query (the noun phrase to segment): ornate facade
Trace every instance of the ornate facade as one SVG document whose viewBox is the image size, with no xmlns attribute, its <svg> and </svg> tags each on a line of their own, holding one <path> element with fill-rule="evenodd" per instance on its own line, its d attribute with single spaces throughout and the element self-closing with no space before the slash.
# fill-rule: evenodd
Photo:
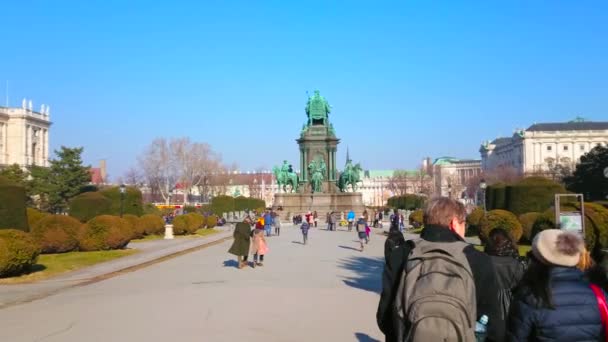
<svg viewBox="0 0 608 342">
<path fill-rule="evenodd" d="M 563 123 L 548 123 L 534 124 L 527 129 L 516 131 L 512 137 L 506 138 L 499 138 L 483 144 L 480 149 L 483 170 L 487 171 L 502 167 L 512 167 L 521 174 L 525 174 L 541 172 L 547 172 L 557 166 L 567 167 L 572 169 L 582 156 L 596 146 L 608 144 L 608 122 L 596 122 L 575 121 Z"/>
<path fill-rule="evenodd" d="M 438 196 L 448 196 L 448 197 L 461 199 L 466 189 L 467 180 L 479 176 L 481 173 L 481 160 L 463 160 L 451 157 L 442 157 L 436 159 L 433 164 L 434 193 Z"/>
<path fill-rule="evenodd" d="M 49 154 L 49 130 L 51 123 L 49 117 L 48 107 L 43 105 L 39 112 L 34 111 L 30 101 L 29 106 L 25 106 L 25 99 L 22 108 L 14 108 L 0 107 L 0 165 L 6 165 L 17 164 L 23 167 L 31 165 L 48 166 Z"/>
</svg>

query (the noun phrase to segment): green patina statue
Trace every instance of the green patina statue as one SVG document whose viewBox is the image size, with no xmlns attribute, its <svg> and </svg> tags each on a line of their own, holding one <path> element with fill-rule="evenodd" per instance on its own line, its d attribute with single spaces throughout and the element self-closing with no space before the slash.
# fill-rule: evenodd
<svg viewBox="0 0 608 342">
<path fill-rule="evenodd" d="M 273 168 L 273 172 L 277 181 L 279 187 L 279 191 L 282 188 L 284 192 L 288 192 L 287 187 L 289 185 L 291 185 L 289 192 L 297 192 L 299 183 L 298 176 L 293 170 L 292 166 L 285 159 L 283 164 L 280 168 L 276 166 Z"/>
<path fill-rule="evenodd" d="M 325 98 L 321 96 L 319 91 L 315 89 L 313 96 L 309 98 L 307 103 L 305 109 L 308 119 L 308 126 L 314 125 L 318 125 L 329 126 L 329 114 L 331 111 L 331 107 Z"/>
<path fill-rule="evenodd" d="M 312 192 L 314 193 L 318 192 L 322 192 L 322 183 L 325 178 L 325 176 L 327 169 L 326 163 L 322 158 L 317 160 L 313 160 L 309 163 L 308 167 L 309 173 L 311 176 L 310 180 L 311 188 Z"/>
<path fill-rule="evenodd" d="M 360 177 L 361 171 L 362 173 L 362 168 L 359 163 L 353 166 L 351 160 L 347 159 L 344 171 L 340 175 L 338 182 L 338 186 L 341 192 L 345 192 L 348 190 L 348 186 L 350 185 L 355 193 L 357 189 L 357 184 L 361 181 Z"/>
</svg>

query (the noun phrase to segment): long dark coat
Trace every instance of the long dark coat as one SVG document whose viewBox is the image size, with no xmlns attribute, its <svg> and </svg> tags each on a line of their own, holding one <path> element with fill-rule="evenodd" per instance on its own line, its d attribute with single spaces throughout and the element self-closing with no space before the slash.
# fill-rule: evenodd
<svg viewBox="0 0 608 342">
<path fill-rule="evenodd" d="M 242 222 L 236 224 L 236 226 L 233 234 L 234 240 L 232 245 L 228 252 L 231 254 L 238 256 L 245 256 L 249 254 L 251 236 L 250 238 L 251 227 L 249 224 Z"/>
</svg>

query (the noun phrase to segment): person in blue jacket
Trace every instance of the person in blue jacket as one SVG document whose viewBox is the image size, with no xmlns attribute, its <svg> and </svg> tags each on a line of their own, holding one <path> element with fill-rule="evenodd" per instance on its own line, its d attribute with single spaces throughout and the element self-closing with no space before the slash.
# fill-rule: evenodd
<svg viewBox="0 0 608 342">
<path fill-rule="evenodd" d="M 507 341 L 604 341 L 606 332 L 602 323 L 597 297 L 582 271 L 577 268 L 584 242 L 579 235 L 556 229 L 549 229 L 541 232 L 534 238 L 530 258 L 530 265 L 515 293 L 515 297 L 510 309 L 507 327 Z M 604 290 L 598 289 L 601 297 L 605 300 Z"/>
</svg>

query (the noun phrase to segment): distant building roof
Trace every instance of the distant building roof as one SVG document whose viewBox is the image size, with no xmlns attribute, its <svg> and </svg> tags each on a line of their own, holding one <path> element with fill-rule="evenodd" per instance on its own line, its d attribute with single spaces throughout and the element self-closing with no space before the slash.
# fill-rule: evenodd
<svg viewBox="0 0 608 342">
<path fill-rule="evenodd" d="M 462 159 L 451 157 L 444 156 L 444 157 L 437 158 L 433 163 L 433 165 L 448 165 L 457 164 L 476 163 L 480 163 L 481 161 L 480 160 L 466 159 Z"/>
<path fill-rule="evenodd" d="M 497 138 L 490 143 L 494 145 L 497 147 L 498 147 L 512 143 L 512 138 L 511 138 L 499 137 L 501 138 Z"/>
<path fill-rule="evenodd" d="M 529 127 L 526 131 L 569 131 L 592 130 L 608 130 L 608 122 L 572 121 L 573 122 L 555 123 L 543 123 L 535 124 Z"/>
<path fill-rule="evenodd" d="M 103 178 L 101 174 L 101 169 L 99 168 L 91 168 L 90 167 L 89 172 L 91 176 L 91 183 L 94 184 L 101 184 L 104 182 Z"/>
</svg>

